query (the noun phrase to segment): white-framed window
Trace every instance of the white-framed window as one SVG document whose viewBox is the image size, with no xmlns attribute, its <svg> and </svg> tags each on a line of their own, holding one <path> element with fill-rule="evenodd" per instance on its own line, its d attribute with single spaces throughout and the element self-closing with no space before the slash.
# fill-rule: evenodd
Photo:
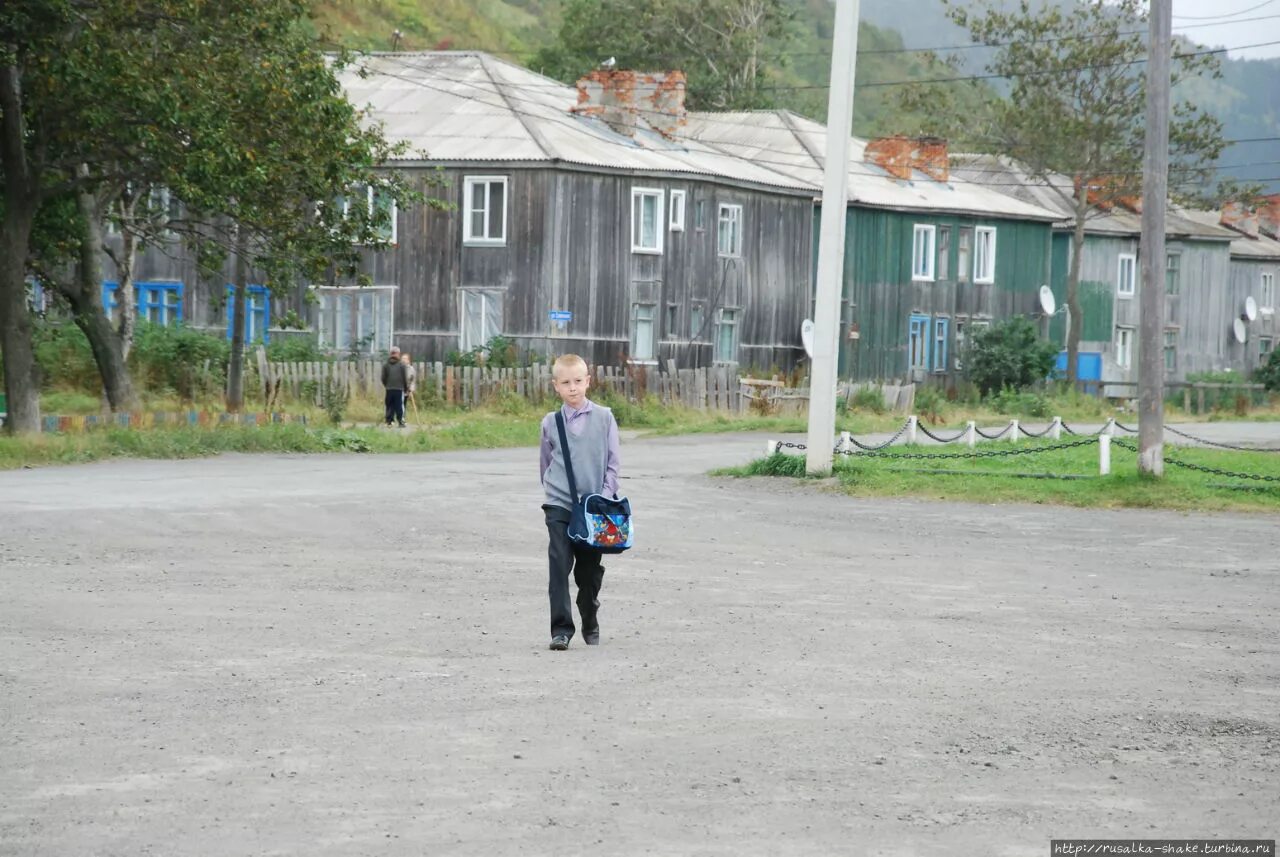
<svg viewBox="0 0 1280 857">
<path fill-rule="evenodd" d="M 631 219 L 632 253 L 646 253 L 661 254 L 663 250 L 663 191 L 657 189 L 641 188 L 633 188 L 631 194 L 632 220 Z"/>
<path fill-rule="evenodd" d="M 913 232 L 912 275 L 912 281 L 935 281 L 935 251 L 936 229 L 933 225 L 915 224 Z"/>
<path fill-rule="evenodd" d="M 1276 305 L 1275 284 L 1275 274 L 1270 272 L 1263 272 L 1261 276 L 1260 301 L 1260 307 L 1266 311 L 1273 311 Z"/>
<path fill-rule="evenodd" d="M 463 245 L 478 246 L 501 246 L 506 244 L 507 228 L 507 202 L 508 176 L 464 176 Z"/>
<path fill-rule="evenodd" d="M 1115 362 L 1119 368 L 1130 368 L 1132 359 L 1133 328 L 1127 327 L 1117 327 L 1115 343 Z"/>
<path fill-rule="evenodd" d="M 975 230 L 974 265 L 974 282 L 981 284 L 995 283 L 996 257 L 996 228 L 978 226 Z"/>
<path fill-rule="evenodd" d="M 736 363 L 738 312 L 735 308 L 721 308 L 718 314 L 715 335 L 715 353 L 714 360 L 718 363 Z"/>
<path fill-rule="evenodd" d="M 951 227 L 947 226 L 938 227 L 937 236 L 937 260 L 935 272 L 937 280 L 948 281 L 950 274 Z"/>
<path fill-rule="evenodd" d="M 669 227 L 671 231 L 684 231 L 685 227 L 686 193 L 684 190 L 672 190 L 670 193 L 670 212 Z"/>
<path fill-rule="evenodd" d="M 1163 354 L 1165 371 L 1170 374 L 1175 373 L 1177 369 L 1177 349 L 1178 331 L 1175 329 L 1166 329 L 1163 335 Z"/>
<path fill-rule="evenodd" d="M 1136 291 L 1136 256 L 1132 254 L 1122 254 L 1119 256 L 1116 293 L 1119 298 L 1132 298 Z"/>
<path fill-rule="evenodd" d="M 367 287 L 319 287 L 315 289 L 318 299 L 317 333 L 320 347 L 325 349 L 366 354 L 388 351 L 392 344 L 394 286 L 371 286 Z"/>
<path fill-rule="evenodd" d="M 963 227 L 958 229 L 957 240 L 957 282 L 968 282 L 970 277 L 973 233 L 972 227 Z"/>
<path fill-rule="evenodd" d="M 459 297 L 460 323 L 460 349 L 465 352 L 487 345 L 493 338 L 501 334 L 503 329 L 503 320 L 504 290 L 498 289 L 462 288 Z"/>
<path fill-rule="evenodd" d="M 945 372 L 947 368 L 949 318 L 937 317 L 934 320 L 934 333 L 932 359 L 932 369 L 936 372 Z"/>
<path fill-rule="evenodd" d="M 742 206 L 733 204 L 719 204 L 717 254 L 722 257 L 740 257 L 742 253 Z"/>
<path fill-rule="evenodd" d="M 350 216 L 353 204 L 362 206 L 364 215 L 372 222 L 376 216 L 377 222 L 375 233 L 377 240 L 391 244 L 395 244 L 397 240 L 397 207 L 394 199 L 386 189 L 375 185 L 360 184 L 352 188 L 350 192 L 339 197 L 336 201 L 341 210 L 344 219 Z"/>
<path fill-rule="evenodd" d="M 632 307 L 632 323 L 630 349 L 630 360 L 640 362 L 650 362 L 656 360 L 655 340 L 656 342 L 655 304 L 635 303 Z"/>
</svg>

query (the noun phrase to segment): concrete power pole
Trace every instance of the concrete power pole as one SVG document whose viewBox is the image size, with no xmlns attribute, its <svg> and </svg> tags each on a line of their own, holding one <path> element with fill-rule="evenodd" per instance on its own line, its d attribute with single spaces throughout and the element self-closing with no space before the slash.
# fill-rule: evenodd
<svg viewBox="0 0 1280 857">
<path fill-rule="evenodd" d="M 1165 221 L 1168 191 L 1168 170 L 1171 40 L 1171 0 L 1150 0 L 1147 80 L 1146 129 L 1142 197 L 1141 273 L 1139 363 L 1139 472 L 1155 476 L 1163 475 L 1163 404 L 1164 394 L 1163 329 L 1165 310 Z"/>
<path fill-rule="evenodd" d="M 859 18 L 859 0 L 837 0 L 830 82 L 814 318 L 806 466 L 808 473 L 825 474 L 831 473 L 835 430 L 835 390 L 837 373 L 840 302 L 842 287 L 848 189 L 848 167 Z"/>
</svg>

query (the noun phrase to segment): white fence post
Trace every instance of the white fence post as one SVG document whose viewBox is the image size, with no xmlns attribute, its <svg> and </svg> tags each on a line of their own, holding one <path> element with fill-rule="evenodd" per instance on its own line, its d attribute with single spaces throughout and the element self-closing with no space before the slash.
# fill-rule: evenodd
<svg viewBox="0 0 1280 857">
<path fill-rule="evenodd" d="M 1050 429 L 1050 436 L 1052 440 L 1057 441 L 1061 440 L 1062 424 L 1061 416 L 1054 416 Z"/>
<path fill-rule="evenodd" d="M 1109 418 L 1105 427 L 1104 434 L 1109 438 L 1115 437 L 1116 432 L 1116 427 L 1114 418 Z"/>
<path fill-rule="evenodd" d="M 917 442 L 918 417 L 914 415 L 908 416 L 908 425 L 906 435 L 906 443 L 909 445 L 915 445 Z"/>
<path fill-rule="evenodd" d="M 966 437 L 967 444 L 970 448 L 974 448 L 976 445 L 977 434 L 976 433 L 976 422 L 971 420 L 967 422 Z"/>
<path fill-rule="evenodd" d="M 1110 474 L 1111 470 L 1111 464 L 1110 447 L 1111 437 L 1106 434 L 1099 435 L 1099 459 L 1100 475 L 1106 476 Z"/>
<path fill-rule="evenodd" d="M 841 431 L 839 443 L 837 451 L 842 453 L 850 450 L 851 446 L 851 434 L 847 431 Z"/>
<path fill-rule="evenodd" d="M 1015 444 L 1018 440 L 1019 430 L 1019 421 L 1016 419 L 1012 419 L 1010 426 L 1010 442 Z"/>
<path fill-rule="evenodd" d="M 765 454 L 767 458 L 781 451 L 777 449 L 777 442 L 771 438 L 766 441 L 766 449 Z"/>
</svg>

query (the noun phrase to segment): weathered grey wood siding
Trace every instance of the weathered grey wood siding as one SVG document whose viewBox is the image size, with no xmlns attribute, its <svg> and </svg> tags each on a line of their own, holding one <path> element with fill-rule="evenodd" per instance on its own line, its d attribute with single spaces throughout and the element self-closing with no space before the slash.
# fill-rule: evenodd
<svg viewBox="0 0 1280 857">
<path fill-rule="evenodd" d="M 1280 298 L 1280 258 L 1267 259 L 1245 256 L 1233 256 L 1230 261 L 1230 281 L 1228 309 L 1239 315 L 1244 307 L 1246 298 L 1252 296 L 1258 304 L 1259 310 L 1256 320 L 1247 324 L 1248 341 L 1241 346 L 1232 337 L 1230 341 L 1231 357 L 1239 363 L 1239 368 L 1249 374 L 1265 362 L 1261 347 L 1266 340 L 1272 348 L 1280 346 L 1280 306 L 1265 307 L 1261 288 L 1263 274 L 1270 274 L 1275 285 L 1274 291 Z"/>
</svg>

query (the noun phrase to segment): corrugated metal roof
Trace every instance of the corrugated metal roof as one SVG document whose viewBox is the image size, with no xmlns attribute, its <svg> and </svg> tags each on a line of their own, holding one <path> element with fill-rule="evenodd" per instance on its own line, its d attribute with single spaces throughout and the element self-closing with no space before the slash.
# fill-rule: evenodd
<svg viewBox="0 0 1280 857">
<path fill-rule="evenodd" d="M 401 161 L 557 162 L 626 171 L 700 175 L 800 192 L 812 192 L 811 185 L 779 171 L 738 159 L 704 143 L 682 137 L 672 141 L 650 130 L 638 130 L 633 138 L 619 134 L 600 119 L 569 112 L 578 102 L 576 89 L 481 52 L 422 52 L 366 54 L 339 72 L 339 79 L 353 105 L 369 110 L 369 120 L 381 123 L 389 140 L 407 145 Z"/>
<path fill-rule="evenodd" d="M 687 128 L 689 134 L 739 158 L 789 174 L 821 191 L 826 141 L 826 126 L 785 110 L 729 113 L 690 113 Z M 865 158 L 866 141 L 851 137 L 848 200 L 870 206 L 910 210 L 914 209 L 1056 221 L 1060 216 L 1055 209 L 996 192 L 980 184 L 961 178 L 944 183 L 916 170 L 911 181 L 899 180 Z"/>
<path fill-rule="evenodd" d="M 1031 178 L 1021 166 L 1007 157 L 992 155 L 956 154 L 951 157 L 953 174 L 969 181 L 985 185 L 1000 193 L 1042 206 L 1058 213 L 1057 229 L 1072 226 L 1074 215 L 1073 205 L 1068 201 L 1074 192 L 1072 179 L 1064 175 L 1055 174 L 1049 177 L 1048 182 Z M 1217 225 L 1217 221 L 1209 222 L 1187 216 L 1189 212 L 1171 205 L 1166 213 L 1166 235 L 1201 240 L 1228 240 L 1238 234 Z M 1141 215 L 1124 209 L 1103 210 L 1095 207 L 1090 211 L 1085 228 L 1088 234 L 1132 237 L 1142 232 Z"/>
<path fill-rule="evenodd" d="M 1230 246 L 1230 255 L 1234 257 L 1253 259 L 1262 261 L 1271 260 L 1280 261 L 1280 241 L 1261 234 L 1256 237 L 1247 236 L 1232 230 L 1227 230 L 1233 237 Z M 1221 214 L 1214 211 L 1192 210 L 1184 210 L 1183 215 L 1188 218 L 1204 224 L 1219 225 Z"/>
</svg>

